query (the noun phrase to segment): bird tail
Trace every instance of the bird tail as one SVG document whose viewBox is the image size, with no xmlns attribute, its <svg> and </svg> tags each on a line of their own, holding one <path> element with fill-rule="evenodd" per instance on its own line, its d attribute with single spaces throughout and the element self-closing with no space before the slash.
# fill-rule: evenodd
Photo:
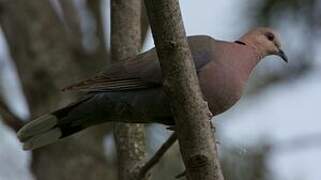
<svg viewBox="0 0 321 180">
<path fill-rule="evenodd" d="M 51 114 L 47 114 L 40 117 L 28 123 L 19 130 L 17 134 L 18 138 L 23 144 L 23 149 L 26 150 L 30 150 L 44 146 L 48 144 L 50 144 L 58 140 L 62 137 L 62 133 L 61 129 L 56 125 L 58 125 L 58 121 L 57 117 Z"/>
<path fill-rule="evenodd" d="M 48 114 L 41 116 L 36 119 L 29 122 L 20 129 L 17 134 L 18 139 L 23 143 L 23 150 L 31 150 L 53 143 L 63 138 L 73 134 L 84 129 L 89 126 L 85 126 L 76 118 L 72 118 L 68 115 L 72 110 L 84 102 L 84 100 L 72 104 L 68 106 Z"/>
</svg>

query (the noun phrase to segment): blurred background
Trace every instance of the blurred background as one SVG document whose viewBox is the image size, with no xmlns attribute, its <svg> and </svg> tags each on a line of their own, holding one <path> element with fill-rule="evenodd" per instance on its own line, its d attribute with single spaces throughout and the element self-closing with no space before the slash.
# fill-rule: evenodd
<svg viewBox="0 0 321 180">
<path fill-rule="evenodd" d="M 229 111 L 213 119 L 217 126 L 220 157 L 222 161 L 224 176 L 228 180 L 321 180 L 321 120 L 320 116 L 321 86 L 321 0 L 247 0 L 243 1 L 233 0 L 223 1 L 199 0 L 197 1 L 180 1 L 187 35 L 204 34 L 223 40 L 234 41 L 250 28 L 258 26 L 269 26 L 280 32 L 283 48 L 289 58 L 289 63 L 285 64 L 276 57 L 265 58 L 256 69 L 252 76 L 243 99 Z M 109 0 L 52 0 L 48 3 L 43 0 L 25 1 L 14 0 L 0 2 L 0 22 L 2 30 L 0 36 L 0 114 L 3 120 L 0 124 L 0 180 L 31 180 L 35 177 L 41 179 L 115 179 L 115 150 L 109 125 L 99 128 L 93 128 L 63 141 L 32 153 L 23 151 L 15 136 L 15 131 L 24 121 L 72 101 L 80 95 L 60 92 L 60 88 L 102 70 L 109 58 L 109 4 Z M 153 179 L 175 179 L 173 177 L 184 170 L 176 143 L 153 170 Z M 169 135 L 163 125 L 150 125 L 146 127 L 149 156 L 156 151 Z M 142 51 L 154 46 L 145 16 L 142 19 L 144 45 Z M 14 121 L 19 118 L 21 122 Z"/>
</svg>

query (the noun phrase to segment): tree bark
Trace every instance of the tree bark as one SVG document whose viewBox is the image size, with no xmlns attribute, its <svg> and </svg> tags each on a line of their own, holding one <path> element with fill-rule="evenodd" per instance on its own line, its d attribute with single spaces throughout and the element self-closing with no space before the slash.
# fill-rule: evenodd
<svg viewBox="0 0 321 180">
<path fill-rule="evenodd" d="M 77 96 L 59 92 L 61 88 L 73 82 L 77 79 L 83 78 L 91 74 L 104 64 L 104 59 L 91 58 L 87 55 L 86 58 L 79 58 L 79 54 L 75 53 L 74 42 L 70 42 L 73 38 L 68 38 L 68 34 L 61 20 L 57 17 L 48 0 L 36 0 L 30 1 L 18 0 L 2 1 L 0 5 L 1 10 L 0 19 L 1 24 L 9 45 L 12 56 L 15 62 L 22 81 L 24 91 L 30 106 L 32 116 L 34 117 L 67 104 Z M 79 135 L 73 136 L 55 144 L 33 151 L 32 156 L 32 170 L 36 178 L 41 180 L 88 179 L 102 180 L 110 178 L 112 173 L 110 166 L 105 159 L 102 143 L 102 139 L 103 135 L 99 135 L 95 132 L 89 130 Z"/>
<path fill-rule="evenodd" d="M 216 149 L 215 138 L 211 130 L 211 126 L 209 121 L 211 114 L 208 108 L 207 103 L 203 100 L 190 50 L 187 41 L 178 1 L 179 0 L 145 0 L 145 4 L 158 54 L 164 79 L 164 88 L 171 101 L 170 103 L 174 114 L 176 125 L 176 129 L 181 152 L 187 172 L 186 177 L 190 180 L 223 180 Z"/>
<path fill-rule="evenodd" d="M 115 62 L 137 54 L 141 47 L 141 14 L 142 2 L 139 0 L 111 0 L 111 57 L 112 62 Z M 134 172 L 137 164 L 138 164 L 146 157 L 145 146 L 145 138 L 144 125 L 138 124 L 134 124 L 115 123 L 114 134 L 117 149 L 118 163 L 118 175 L 119 180 L 125 180 L 134 179 Z"/>
</svg>

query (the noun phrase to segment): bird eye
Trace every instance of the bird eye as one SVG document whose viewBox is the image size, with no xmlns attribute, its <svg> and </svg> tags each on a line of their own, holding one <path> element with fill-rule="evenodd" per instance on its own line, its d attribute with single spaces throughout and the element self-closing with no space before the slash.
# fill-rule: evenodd
<svg viewBox="0 0 321 180">
<path fill-rule="evenodd" d="M 273 41 L 274 39 L 275 38 L 273 33 L 269 32 L 268 32 L 266 33 L 265 34 L 266 38 L 270 41 Z"/>
</svg>

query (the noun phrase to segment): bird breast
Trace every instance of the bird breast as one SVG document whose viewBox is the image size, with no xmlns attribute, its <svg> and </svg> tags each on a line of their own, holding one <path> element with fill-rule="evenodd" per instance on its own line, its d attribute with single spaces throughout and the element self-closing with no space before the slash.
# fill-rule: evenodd
<svg viewBox="0 0 321 180">
<path fill-rule="evenodd" d="M 237 75 L 235 69 L 228 67 L 221 67 L 225 65 L 215 63 L 211 63 L 206 68 L 205 66 L 199 74 L 199 79 L 201 88 L 204 98 L 208 102 L 211 112 L 215 115 L 219 114 L 224 112 L 234 105 L 241 97 L 243 89 L 245 82 L 242 77 Z"/>
</svg>

